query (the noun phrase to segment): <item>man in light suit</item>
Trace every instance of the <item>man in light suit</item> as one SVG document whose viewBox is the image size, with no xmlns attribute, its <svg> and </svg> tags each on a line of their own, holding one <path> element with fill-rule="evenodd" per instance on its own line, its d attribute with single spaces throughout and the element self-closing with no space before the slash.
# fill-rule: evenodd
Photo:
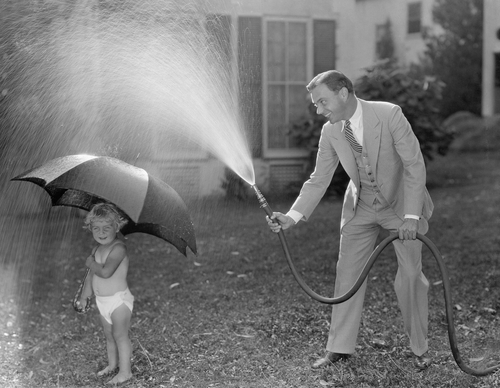
<svg viewBox="0 0 500 388">
<path fill-rule="evenodd" d="M 398 233 L 399 238 L 393 242 L 398 262 L 398 269 L 394 285 L 404 322 L 405 330 L 410 340 L 410 347 L 415 356 L 415 366 L 424 370 L 431 362 L 428 352 L 428 281 L 422 272 L 421 261 L 422 243 L 416 239 L 416 233 L 425 234 L 428 229 L 427 220 L 432 216 L 433 204 L 426 188 L 426 169 L 418 140 L 399 106 L 385 102 L 369 102 L 356 98 L 351 81 L 339 71 L 332 70 L 317 75 L 307 86 L 318 113 L 328 118 L 328 122 L 323 126 L 315 168 L 309 179 L 305 182 L 297 199 L 287 214 L 277 212 L 267 221 L 274 232 L 291 227 L 301 220 L 307 220 L 323 196 L 340 161 L 351 180 L 345 192 L 340 228 L 341 234 L 334 297 L 342 295 L 353 286 L 374 248 L 381 228 Z M 326 347 L 326 355 L 315 362 L 312 367 L 317 368 L 348 358 L 354 352 L 360 323 L 366 286 L 366 280 L 355 295 L 344 303 L 333 305 L 330 330 Z"/>
</svg>

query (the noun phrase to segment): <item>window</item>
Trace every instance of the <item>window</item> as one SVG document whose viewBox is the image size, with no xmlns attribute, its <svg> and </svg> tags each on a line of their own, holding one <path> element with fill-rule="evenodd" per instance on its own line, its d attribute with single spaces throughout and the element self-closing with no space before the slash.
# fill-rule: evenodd
<svg viewBox="0 0 500 388">
<path fill-rule="evenodd" d="M 375 37 L 376 41 L 375 45 L 376 55 L 376 59 L 381 59 L 392 58 L 394 55 L 394 41 L 393 43 L 391 24 L 390 20 L 383 24 L 376 25 Z"/>
<path fill-rule="evenodd" d="M 421 2 L 413 2 L 408 4 L 408 34 L 419 33 L 421 32 L 422 6 Z"/>
<path fill-rule="evenodd" d="M 307 38 L 308 26 L 306 22 L 298 21 L 274 20 L 268 20 L 266 24 L 265 49 L 265 72 L 267 84 L 266 106 L 267 140 L 267 149 L 283 149 L 294 148 L 293 140 L 288 134 L 289 125 L 305 112 L 307 93 L 305 86 L 308 81 L 307 57 L 308 49 L 308 43 Z"/>
<path fill-rule="evenodd" d="M 494 101 L 494 105 L 493 109 L 495 114 L 500 114 L 500 53 L 494 53 L 495 57 L 494 82 L 494 96 L 493 94 Z"/>
<path fill-rule="evenodd" d="M 304 156 L 304 151 L 297 148 L 288 134 L 289 125 L 299 117 L 307 114 L 310 102 L 309 95 L 305 87 L 313 75 L 335 68 L 336 54 L 336 22 L 332 20 L 303 20 L 263 19 L 259 17 L 240 17 L 238 23 L 238 71 L 240 86 L 240 104 L 246 129 L 250 135 L 253 146 L 253 157 L 279 157 Z"/>
</svg>

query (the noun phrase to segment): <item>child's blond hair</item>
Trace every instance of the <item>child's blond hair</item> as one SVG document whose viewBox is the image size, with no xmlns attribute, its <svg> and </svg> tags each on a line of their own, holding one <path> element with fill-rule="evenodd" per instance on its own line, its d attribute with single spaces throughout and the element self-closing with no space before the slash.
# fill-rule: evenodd
<svg viewBox="0 0 500 388">
<path fill-rule="evenodd" d="M 113 222 L 117 228 L 117 230 L 121 230 L 128 222 L 127 218 L 123 216 L 116 206 L 110 203 L 96 203 L 87 215 L 84 221 L 85 226 L 83 227 L 86 229 L 91 230 L 91 225 L 94 221 L 99 220 L 104 220 Z"/>
</svg>

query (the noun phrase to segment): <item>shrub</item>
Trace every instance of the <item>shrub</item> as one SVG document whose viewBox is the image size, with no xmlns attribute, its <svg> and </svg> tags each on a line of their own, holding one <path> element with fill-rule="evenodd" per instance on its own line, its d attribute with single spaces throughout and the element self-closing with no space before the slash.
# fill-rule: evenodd
<svg viewBox="0 0 500 388">
<path fill-rule="evenodd" d="M 321 132 L 323 126 L 327 121 L 326 117 L 317 114 L 315 106 L 310 102 L 307 108 L 307 113 L 303 115 L 298 119 L 290 124 L 289 133 L 293 139 L 296 146 L 301 148 L 310 149 L 317 149 Z"/>
<path fill-rule="evenodd" d="M 304 174 L 304 181 L 309 178 L 315 166 L 317 151 L 322 128 L 327 120 L 324 116 L 317 114 L 315 106 L 309 102 L 307 113 L 291 124 L 289 132 L 297 147 L 308 149 L 310 153 L 306 166 Z M 350 179 L 340 163 L 326 193 L 327 196 L 342 196 Z M 294 194 L 299 192 L 303 182 L 293 182 L 287 187 L 287 191 Z"/>
<path fill-rule="evenodd" d="M 438 76 L 445 84 L 443 91 L 443 98 L 440 103 L 440 107 L 445 117 L 459 111 L 467 110 L 477 115 L 481 115 L 482 79 L 483 40 L 483 16 L 484 0 L 435 0 L 432 9 L 433 22 L 441 28 L 425 30 L 423 36 L 426 47 L 422 61 L 428 73 Z"/>
<path fill-rule="evenodd" d="M 402 109 L 420 143 L 423 155 L 428 160 L 432 160 L 435 154 L 445 155 L 453 138 L 452 134 L 445 131 L 442 125 L 442 118 L 439 110 L 444 84 L 436 78 L 427 76 L 420 72 L 418 67 L 414 66 L 409 69 L 404 69 L 398 66 L 394 60 L 386 60 L 366 69 L 366 73 L 355 84 L 356 95 L 360 98 L 373 101 L 387 101 L 399 105 Z"/>
<path fill-rule="evenodd" d="M 396 60 L 388 59 L 379 62 L 366 69 L 366 74 L 355 82 L 355 90 L 358 97 L 367 100 L 387 101 L 399 105 L 402 109 L 420 143 L 425 160 L 432 160 L 435 154 L 445 155 L 453 138 L 452 134 L 444 129 L 439 109 L 443 84 L 438 79 L 426 76 L 415 66 L 408 69 L 404 69 L 398 66 Z M 306 179 L 314 168 L 316 152 L 322 128 L 327 119 L 317 114 L 314 105 L 311 103 L 306 114 L 292 124 L 289 131 L 297 146 L 309 149 L 311 153 L 310 161 L 306 170 Z M 349 179 L 340 164 L 326 194 L 343 195 Z"/>
<path fill-rule="evenodd" d="M 249 197 L 248 184 L 229 168 L 226 168 L 224 178 L 221 184 L 222 189 L 224 189 L 226 198 L 230 200 L 236 200 L 241 201 L 245 200 Z"/>
</svg>

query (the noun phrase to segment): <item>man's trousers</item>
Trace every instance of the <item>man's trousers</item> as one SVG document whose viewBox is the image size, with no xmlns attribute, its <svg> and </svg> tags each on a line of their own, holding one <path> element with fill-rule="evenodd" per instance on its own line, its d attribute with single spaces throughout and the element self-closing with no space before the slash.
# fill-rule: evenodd
<svg viewBox="0 0 500 388">
<path fill-rule="evenodd" d="M 346 293 L 354 284 L 374 249 L 381 228 L 396 233 L 403 222 L 390 206 L 384 206 L 377 202 L 372 207 L 359 200 L 355 216 L 342 229 L 337 267 L 334 296 L 338 297 Z M 408 240 L 402 241 L 398 239 L 393 242 L 398 262 L 398 269 L 395 280 L 394 285 L 406 332 L 410 340 L 410 346 L 414 354 L 421 355 L 428 350 L 427 332 L 428 328 L 428 281 L 422 272 L 421 257 L 422 242 L 418 240 Z M 365 281 L 353 297 L 344 303 L 333 305 L 330 330 L 326 350 L 332 352 L 350 354 L 354 353 L 361 317 L 367 282 Z M 425 234 L 428 229 L 428 222 L 422 217 L 419 221 L 418 233 Z"/>
</svg>

